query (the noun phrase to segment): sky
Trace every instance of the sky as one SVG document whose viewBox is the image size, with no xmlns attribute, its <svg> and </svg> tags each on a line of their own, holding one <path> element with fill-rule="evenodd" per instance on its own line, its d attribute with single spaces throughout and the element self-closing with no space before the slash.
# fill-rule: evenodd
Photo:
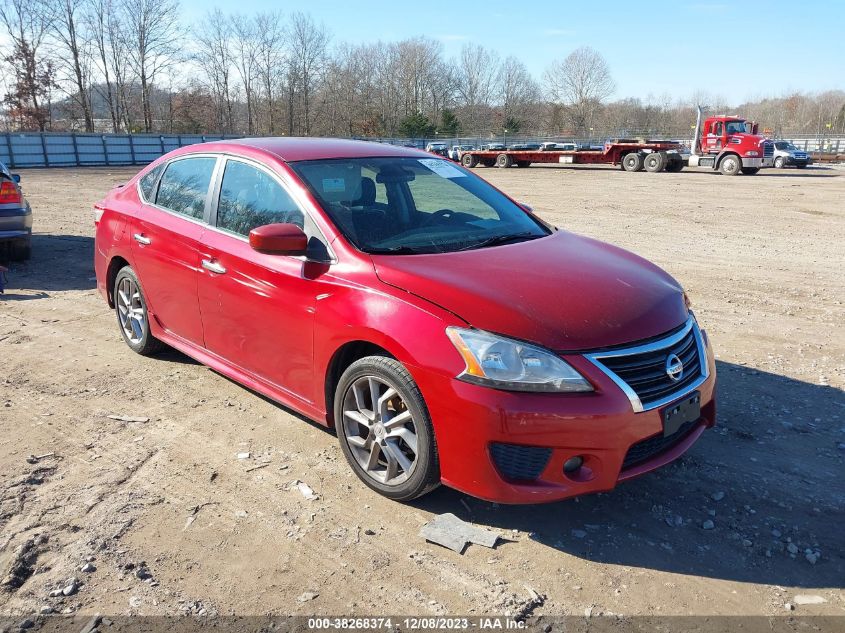
<svg viewBox="0 0 845 633">
<path fill-rule="evenodd" d="M 326 26 L 335 41 L 359 42 L 392 41 L 423 35 L 442 41 L 446 57 L 457 56 L 462 46 L 470 41 L 496 50 L 502 58 L 511 54 L 521 59 L 538 80 L 553 59 L 561 59 L 581 45 L 591 46 L 606 58 L 617 87 L 612 99 L 631 97 L 647 98 L 670 94 L 675 100 L 702 91 L 734 103 L 793 92 L 816 92 L 834 89 L 845 90 L 845 0 L 693 1 L 675 0 L 603 1 L 563 0 L 426 0 L 422 2 L 371 0 L 182 0 L 183 16 L 189 24 L 217 5 L 225 13 L 279 10 L 285 13 L 304 11 Z"/>
</svg>

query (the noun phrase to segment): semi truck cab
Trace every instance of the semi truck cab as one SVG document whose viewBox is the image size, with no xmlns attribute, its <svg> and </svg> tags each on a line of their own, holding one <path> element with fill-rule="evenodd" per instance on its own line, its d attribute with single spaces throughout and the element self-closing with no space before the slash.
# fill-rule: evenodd
<svg viewBox="0 0 845 633">
<path fill-rule="evenodd" d="M 740 173 L 749 175 L 756 174 L 762 166 L 770 166 L 774 148 L 763 136 L 759 135 L 757 124 L 736 116 L 721 115 L 708 117 L 702 122 L 703 109 L 699 106 L 695 130 L 695 136 L 688 166 L 715 169 L 726 175 L 736 175 Z"/>
</svg>

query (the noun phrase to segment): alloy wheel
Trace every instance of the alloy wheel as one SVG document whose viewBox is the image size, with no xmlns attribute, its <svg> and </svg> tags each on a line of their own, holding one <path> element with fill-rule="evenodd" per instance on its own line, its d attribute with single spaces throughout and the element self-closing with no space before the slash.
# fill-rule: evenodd
<svg viewBox="0 0 845 633">
<path fill-rule="evenodd" d="M 369 375 L 358 378 L 352 383 L 344 395 L 342 410 L 344 436 L 354 458 L 364 473 L 375 481 L 384 485 L 398 485 L 406 481 L 413 472 L 417 462 L 417 431 L 413 415 L 397 389 L 382 378 Z"/>
<path fill-rule="evenodd" d="M 129 277 L 124 277 L 117 286 L 117 303 L 119 322 L 125 336 L 129 342 L 136 345 L 140 343 L 144 336 L 146 321 L 146 311 L 141 296 L 140 289 L 135 281 Z"/>
</svg>

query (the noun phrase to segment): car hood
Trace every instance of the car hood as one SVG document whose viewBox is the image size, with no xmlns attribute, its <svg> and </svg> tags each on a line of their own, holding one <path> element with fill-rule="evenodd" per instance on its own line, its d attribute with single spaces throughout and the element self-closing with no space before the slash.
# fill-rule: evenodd
<svg viewBox="0 0 845 633">
<path fill-rule="evenodd" d="M 558 231 L 545 238 L 489 248 L 442 254 L 372 256 L 377 275 L 383 282 L 428 300 L 454 313 L 473 327 L 533 342 L 558 351 L 588 350 L 628 343 L 660 335 L 684 323 L 688 315 L 680 285 L 669 275 L 653 264 L 627 251 L 602 242 L 563 231 Z"/>
</svg>

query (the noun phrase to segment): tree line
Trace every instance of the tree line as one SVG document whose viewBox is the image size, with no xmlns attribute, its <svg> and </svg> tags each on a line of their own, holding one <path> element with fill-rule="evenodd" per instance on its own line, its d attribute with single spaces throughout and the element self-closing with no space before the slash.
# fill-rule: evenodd
<svg viewBox="0 0 845 633">
<path fill-rule="evenodd" d="M 0 23 L 7 43 L 3 50 L 3 118 L 7 129 L 34 130 L 400 137 L 517 136 L 600 136 L 605 134 L 689 136 L 696 104 L 707 103 L 712 111 L 735 111 L 758 121 L 773 134 L 845 134 L 845 92 L 801 93 L 730 106 L 722 96 L 699 93 L 682 100 L 673 95 L 609 101 L 616 89 L 611 70 L 599 51 L 580 46 L 563 59 L 551 60 L 541 78 L 535 78 L 517 56 L 502 57 L 492 48 L 468 42 L 454 58 L 446 58 L 441 42 L 424 36 L 393 42 L 352 43 L 333 40 L 330 31 L 307 14 L 271 12 L 228 14 L 212 9 L 195 25 L 182 22 L 178 0 L 0 0 Z"/>
</svg>

